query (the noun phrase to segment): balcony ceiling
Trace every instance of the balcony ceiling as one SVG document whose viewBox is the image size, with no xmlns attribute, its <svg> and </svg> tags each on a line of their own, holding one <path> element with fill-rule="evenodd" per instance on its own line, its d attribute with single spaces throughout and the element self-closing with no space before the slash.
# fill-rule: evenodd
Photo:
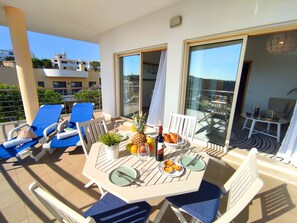
<svg viewBox="0 0 297 223">
<path fill-rule="evenodd" d="M 25 14 L 26 25 L 28 30 L 36 32 L 80 40 L 90 42 L 98 43 L 98 35 L 110 29 L 162 9 L 182 0 L 98 0 L 15 0 L 0 0 L 0 25 L 7 26 L 6 16 L 3 7 L 6 6 L 12 6 L 23 10 Z"/>
</svg>

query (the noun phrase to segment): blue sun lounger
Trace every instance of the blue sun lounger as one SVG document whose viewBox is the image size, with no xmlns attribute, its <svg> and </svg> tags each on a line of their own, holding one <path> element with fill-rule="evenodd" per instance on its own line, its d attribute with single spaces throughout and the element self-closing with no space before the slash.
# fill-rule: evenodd
<svg viewBox="0 0 297 223">
<path fill-rule="evenodd" d="M 77 130 L 76 123 L 78 123 L 88 121 L 92 119 L 93 117 L 94 104 L 92 103 L 75 103 L 73 106 L 72 111 L 69 122 L 66 120 L 60 123 L 59 124 L 57 128 L 58 134 L 48 143 L 43 144 L 43 148 L 40 155 L 41 156 L 45 155 L 47 150 L 51 155 L 55 150 L 56 149 L 63 149 L 67 148 L 71 146 L 76 146 L 80 145 L 80 138 Z M 67 136 L 64 138 L 59 138 L 60 134 L 62 136 L 63 134 Z M 74 134 L 70 133 L 74 132 Z"/>
<path fill-rule="evenodd" d="M 38 161 L 40 157 L 38 155 L 36 156 L 33 155 L 31 149 L 38 143 L 42 144 L 46 142 L 47 136 L 55 131 L 54 125 L 58 122 L 64 105 L 58 104 L 56 105 L 42 105 L 39 109 L 33 121 L 32 126 L 26 123 L 15 128 L 8 133 L 8 142 L 12 143 L 18 137 L 13 137 L 14 133 L 26 129 L 31 129 L 38 138 L 32 138 L 32 141 L 17 145 L 8 148 L 1 144 L 0 147 L 0 159 L 7 159 L 13 157 L 19 157 L 23 156 L 28 155 L 37 161 Z"/>
</svg>

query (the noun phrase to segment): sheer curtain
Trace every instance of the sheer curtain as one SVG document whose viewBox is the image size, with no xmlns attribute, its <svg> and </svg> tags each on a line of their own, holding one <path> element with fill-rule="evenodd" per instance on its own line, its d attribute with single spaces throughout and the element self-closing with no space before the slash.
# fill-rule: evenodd
<svg viewBox="0 0 297 223">
<path fill-rule="evenodd" d="M 147 125 L 154 126 L 164 125 L 163 124 L 164 109 L 165 93 L 166 72 L 167 50 L 162 50 L 160 60 L 155 85 L 151 102 L 147 121 Z"/>
<path fill-rule="evenodd" d="M 286 134 L 284 138 L 277 154 L 276 153 L 276 157 L 284 158 L 282 162 L 287 163 L 291 162 L 296 168 L 297 166 L 297 106 L 295 105 L 294 111 Z"/>
</svg>

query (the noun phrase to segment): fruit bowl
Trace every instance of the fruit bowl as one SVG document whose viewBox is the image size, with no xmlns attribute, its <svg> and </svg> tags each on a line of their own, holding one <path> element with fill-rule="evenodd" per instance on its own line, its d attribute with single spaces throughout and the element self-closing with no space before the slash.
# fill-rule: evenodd
<svg viewBox="0 0 297 223">
<path fill-rule="evenodd" d="M 129 142 L 126 146 L 126 150 L 130 152 L 133 155 L 137 155 L 138 145 L 134 144 L 131 142 Z M 148 139 L 147 142 L 149 146 L 150 150 L 151 155 L 154 151 L 154 141 L 152 141 Z"/>
</svg>

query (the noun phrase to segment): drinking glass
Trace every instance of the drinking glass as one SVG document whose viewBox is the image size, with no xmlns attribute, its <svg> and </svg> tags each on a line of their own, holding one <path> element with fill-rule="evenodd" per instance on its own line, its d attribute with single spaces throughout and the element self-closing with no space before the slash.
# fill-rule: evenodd
<svg viewBox="0 0 297 223">
<path fill-rule="evenodd" d="M 148 144 L 146 143 L 144 144 L 140 144 L 138 147 L 137 155 L 139 160 L 142 162 L 142 167 L 140 172 L 142 173 L 142 174 L 146 172 L 145 168 L 144 167 L 144 162 L 148 160 L 150 156 L 150 149 Z"/>
<path fill-rule="evenodd" d="M 179 156 L 180 156 L 179 160 L 180 158 L 181 160 L 184 155 L 184 150 L 188 143 L 188 137 L 189 136 L 185 135 L 180 136 L 179 134 L 178 143 L 179 143 L 181 144 L 179 149 L 180 151 Z"/>
</svg>

